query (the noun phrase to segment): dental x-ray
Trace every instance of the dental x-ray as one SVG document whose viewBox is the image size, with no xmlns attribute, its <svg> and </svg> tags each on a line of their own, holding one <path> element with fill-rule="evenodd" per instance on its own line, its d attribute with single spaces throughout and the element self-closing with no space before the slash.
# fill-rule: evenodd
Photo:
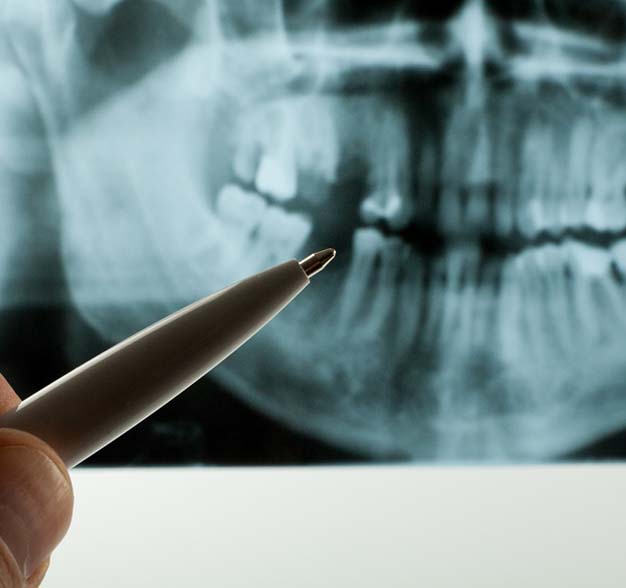
<svg viewBox="0 0 626 588">
<path fill-rule="evenodd" d="M 626 132 L 625 95 L 626 3 L 622 0 L 374 0 L 0 0 L 0 369 L 23 396 L 33 392 L 95 354 L 177 308 L 272 264 L 332 245 L 339 254 L 322 277 L 268 327 L 210 375 L 142 425 L 90 460 L 91 464 L 236 463 L 264 464 L 408 460 L 424 462 L 511 462 L 626 457 Z"/>
</svg>

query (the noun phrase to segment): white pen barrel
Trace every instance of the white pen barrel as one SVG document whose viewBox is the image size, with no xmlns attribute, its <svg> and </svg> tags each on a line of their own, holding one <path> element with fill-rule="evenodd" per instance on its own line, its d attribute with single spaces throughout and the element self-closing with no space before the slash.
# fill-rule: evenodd
<svg viewBox="0 0 626 588">
<path fill-rule="evenodd" d="M 0 426 L 24 430 L 40 437 L 57 451 L 68 467 L 74 466 L 151 414 L 200 378 L 243 344 L 279 312 L 309 284 L 308 277 L 295 259 L 250 277 L 191 305 L 167 317 L 99 355 L 41 390 L 20 404 L 17 409 L 0 417 Z"/>
</svg>

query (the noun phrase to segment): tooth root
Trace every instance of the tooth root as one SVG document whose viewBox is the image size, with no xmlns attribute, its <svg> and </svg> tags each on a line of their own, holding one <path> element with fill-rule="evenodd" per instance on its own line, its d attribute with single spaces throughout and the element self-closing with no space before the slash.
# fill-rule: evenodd
<svg viewBox="0 0 626 588">
<path fill-rule="evenodd" d="M 387 330 L 395 329 L 394 321 L 392 321 L 396 302 L 395 296 L 401 271 L 402 250 L 405 246 L 399 238 L 387 238 L 380 252 L 380 266 L 377 272 L 377 278 L 373 290 L 373 300 L 371 308 L 368 314 L 369 320 L 361 324 L 367 331 L 368 335 L 374 337 L 381 336 L 386 324 Z M 396 334 L 389 333 L 389 337 Z"/>
<path fill-rule="evenodd" d="M 523 340 L 522 317 L 522 303 L 520 287 L 519 264 L 515 257 L 509 256 L 503 263 L 501 283 L 501 291 L 499 296 L 497 325 L 499 330 L 498 337 L 500 352 L 504 360 L 512 365 L 517 365 L 520 360 L 524 356 L 526 347 Z"/>
<path fill-rule="evenodd" d="M 544 335 L 545 327 L 541 314 L 541 285 L 538 279 L 536 268 L 532 262 L 529 251 L 517 256 L 518 283 L 521 290 L 523 303 L 521 312 L 522 318 L 522 326 L 525 342 L 528 347 L 526 353 L 531 355 L 536 363 L 535 369 L 539 370 L 546 361 L 546 348 Z"/>
<path fill-rule="evenodd" d="M 472 344 L 472 329 L 473 317 L 476 307 L 476 299 L 478 287 L 478 275 L 480 259 L 480 255 L 479 251 L 475 246 L 464 250 L 464 255 L 462 273 L 462 280 L 459 293 L 459 311 L 457 348 L 463 350 L 471 348 Z"/>
<path fill-rule="evenodd" d="M 444 298 L 444 303 L 443 320 L 441 325 L 442 341 L 442 347 L 452 346 L 458 334 L 455 328 L 457 324 L 460 307 L 460 294 L 462 283 L 462 275 L 465 258 L 467 254 L 465 247 L 451 247 L 446 252 L 445 258 L 446 278 L 446 286 L 442 294 Z"/>
<path fill-rule="evenodd" d="M 366 228 L 355 231 L 353 239 L 353 250 L 351 258 L 351 264 L 345 280 L 338 311 L 337 332 L 339 336 L 349 336 L 352 330 L 358 323 L 360 310 L 368 294 L 368 289 L 371 285 L 374 275 L 376 258 L 384 243 L 384 238 L 380 232 L 372 228 Z"/>
<path fill-rule="evenodd" d="M 430 346 L 437 345 L 441 345 L 443 310 L 443 305 L 442 294 L 444 286 L 445 272 L 445 266 L 442 258 L 437 258 L 431 262 L 425 285 L 425 294 L 428 298 L 427 307 L 428 311 L 424 317 L 424 322 L 421 329 L 420 336 L 420 340 L 428 342 Z"/>
<path fill-rule="evenodd" d="M 566 280 L 565 265 L 563 258 L 559 253 L 557 246 L 549 244 L 535 249 L 530 253 L 529 260 L 535 276 L 535 282 L 538 286 L 536 304 L 541 310 L 541 321 L 544 326 L 543 331 L 544 342 L 551 338 L 554 344 L 549 346 L 552 353 L 562 353 L 567 352 L 571 344 L 573 333 L 571 332 L 570 315 L 564 301 L 568 300 Z"/>
<path fill-rule="evenodd" d="M 399 290 L 398 310 L 402 313 L 397 325 L 396 348 L 398 353 L 402 355 L 408 352 L 411 345 L 417 338 L 421 313 L 422 299 L 424 295 L 423 288 L 423 271 L 421 259 L 409 247 L 405 247 L 402 256 L 402 273 Z"/>
</svg>

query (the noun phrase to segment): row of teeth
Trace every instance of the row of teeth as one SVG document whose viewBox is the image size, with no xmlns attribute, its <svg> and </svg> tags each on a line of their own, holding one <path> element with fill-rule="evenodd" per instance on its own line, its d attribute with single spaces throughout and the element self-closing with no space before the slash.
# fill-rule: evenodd
<svg viewBox="0 0 626 588">
<path fill-rule="evenodd" d="M 455 320 L 458 308 L 453 314 L 442 309 L 451 300 L 455 300 L 471 322 L 481 323 L 473 316 L 478 307 L 504 305 L 499 319 L 506 318 L 506 325 L 499 325 L 507 338 L 508 314 L 517 311 L 502 300 L 512 297 L 532 314 L 532 307 L 547 296 L 545 303 L 559 308 L 558 312 L 568 315 L 568 296 L 572 295 L 579 308 L 571 315 L 591 322 L 591 330 L 598 330 L 602 321 L 598 317 L 610 305 L 626 326 L 623 285 L 626 274 L 626 238 L 606 250 L 572 240 L 530 248 L 521 253 L 483 266 L 479 247 L 463 246 L 450 247 L 442 256 L 434 259 L 423 258 L 397 237 L 387 237 L 374 228 L 362 228 L 354 233 L 351 263 L 345 282 L 336 321 L 338 334 L 348 334 L 359 328 L 376 335 L 396 318 L 393 328 L 396 343 L 403 351 L 421 333 L 428 333 L 427 325 L 417 325 L 418 319 L 433 323 L 430 330 L 441 331 L 443 323 Z M 420 300 L 430 296 L 428 314 L 420 316 Z M 397 320 L 397 308 L 401 309 L 402 318 Z M 606 303 L 598 302 L 598 291 Z M 482 326 L 487 330 L 494 325 Z M 365 304 L 371 307 L 364 312 Z"/>
<path fill-rule="evenodd" d="M 429 149 L 434 143 L 425 131 L 419 161 L 415 163 L 407 135 L 407 116 L 388 107 L 376 116 L 377 123 L 364 122 L 366 137 L 358 147 L 366 169 L 366 193 L 360 205 L 361 221 L 367 224 L 383 222 L 394 230 L 401 230 L 417 219 L 433 220 L 442 234 L 471 234 L 478 232 L 503 236 L 514 234 L 530 239 L 540 234 L 559 234 L 568 229 L 588 228 L 598 231 L 620 232 L 626 230 L 626 167 L 621 159 L 626 140 L 626 126 L 608 114 L 602 121 L 583 117 L 569 128 L 560 120 L 560 127 L 545 119 L 531 122 L 525 130 L 509 140 L 494 138 L 494 122 L 462 112 L 453 114 L 443 140 L 441 161 Z M 307 97 L 269 107 L 260 121 L 245 122 L 232 167 L 238 180 L 282 204 L 298 195 L 300 174 L 317 177 L 331 184 L 337 179 L 341 158 L 338 135 L 335 125 L 337 103 L 325 97 Z M 407 170 L 416 165 L 417 185 L 412 185 Z M 504 112 L 502 126 L 513 128 L 517 122 L 504 120 L 513 112 Z"/>
</svg>

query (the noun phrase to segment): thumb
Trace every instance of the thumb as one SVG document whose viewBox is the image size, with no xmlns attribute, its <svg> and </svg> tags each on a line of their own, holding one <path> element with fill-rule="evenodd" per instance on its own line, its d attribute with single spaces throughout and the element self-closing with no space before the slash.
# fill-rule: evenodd
<svg viewBox="0 0 626 588">
<path fill-rule="evenodd" d="M 62 461 L 46 443 L 27 433 L 9 429 L 0 429 L 0 586 L 11 588 L 20 588 L 25 585 L 26 579 L 44 562 L 66 533 L 70 523 L 73 505 L 73 495 L 69 475 Z"/>
</svg>

